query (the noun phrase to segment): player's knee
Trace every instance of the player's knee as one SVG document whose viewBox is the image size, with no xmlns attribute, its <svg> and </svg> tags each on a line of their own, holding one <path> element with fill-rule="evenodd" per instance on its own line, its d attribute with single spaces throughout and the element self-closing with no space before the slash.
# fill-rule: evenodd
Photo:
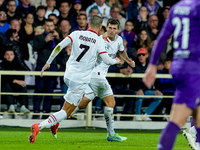
<svg viewBox="0 0 200 150">
<path fill-rule="evenodd" d="M 115 105 L 115 101 L 113 100 L 109 100 L 111 101 L 105 101 L 105 105 L 108 107 L 114 108 Z"/>
<path fill-rule="evenodd" d="M 187 119 L 174 119 L 172 117 L 170 121 L 174 123 L 181 128 L 182 127 L 185 125 Z"/>
</svg>

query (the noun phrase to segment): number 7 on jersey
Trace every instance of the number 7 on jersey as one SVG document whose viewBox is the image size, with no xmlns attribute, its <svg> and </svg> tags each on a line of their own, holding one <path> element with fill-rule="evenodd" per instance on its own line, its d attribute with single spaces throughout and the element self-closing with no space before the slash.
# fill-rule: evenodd
<svg viewBox="0 0 200 150">
<path fill-rule="evenodd" d="M 85 55 L 88 50 L 89 50 L 90 46 L 84 45 L 85 44 L 80 44 L 79 48 L 82 49 L 84 49 L 77 58 L 76 61 L 79 62 L 84 55 Z"/>
</svg>

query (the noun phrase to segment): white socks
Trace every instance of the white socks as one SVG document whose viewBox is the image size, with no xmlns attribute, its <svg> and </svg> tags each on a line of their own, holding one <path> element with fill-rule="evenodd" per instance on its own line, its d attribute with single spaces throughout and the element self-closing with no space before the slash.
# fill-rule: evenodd
<svg viewBox="0 0 200 150">
<path fill-rule="evenodd" d="M 114 134 L 115 134 L 114 127 L 114 121 L 113 112 L 113 108 L 109 107 L 105 107 L 104 110 L 104 115 L 106 122 L 108 135 L 110 136 Z"/>
<path fill-rule="evenodd" d="M 60 122 L 67 117 L 67 115 L 65 111 L 63 110 L 61 110 L 49 116 L 46 120 L 42 121 L 39 125 L 39 130 L 42 130 L 44 128 L 49 128 L 54 125 L 58 122 Z"/>
<path fill-rule="evenodd" d="M 77 112 L 77 111 L 81 109 L 78 108 L 78 105 L 71 114 L 71 116 Z"/>
</svg>

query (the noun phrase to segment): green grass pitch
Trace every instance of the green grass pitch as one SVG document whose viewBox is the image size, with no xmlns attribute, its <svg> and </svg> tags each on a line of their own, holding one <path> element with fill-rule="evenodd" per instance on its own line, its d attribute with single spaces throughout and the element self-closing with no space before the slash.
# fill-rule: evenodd
<svg viewBox="0 0 200 150">
<path fill-rule="evenodd" d="M 157 143 L 160 136 L 160 132 L 156 131 L 147 131 L 141 130 L 143 131 L 133 130 L 116 130 L 117 133 L 122 136 L 126 136 L 128 139 L 122 142 L 108 142 L 106 139 L 107 134 L 105 129 L 87 129 L 83 128 L 73 129 L 58 129 L 58 138 L 56 139 L 51 135 L 50 131 L 46 129 L 39 133 L 34 144 L 30 144 L 28 140 L 30 133 L 30 129 L 26 128 L 2 127 L 0 127 L 0 150 L 69 150 L 79 149 L 82 150 L 156 150 Z M 174 150 L 190 150 L 187 142 L 184 137 L 180 133 L 177 138 L 175 145 Z"/>
</svg>

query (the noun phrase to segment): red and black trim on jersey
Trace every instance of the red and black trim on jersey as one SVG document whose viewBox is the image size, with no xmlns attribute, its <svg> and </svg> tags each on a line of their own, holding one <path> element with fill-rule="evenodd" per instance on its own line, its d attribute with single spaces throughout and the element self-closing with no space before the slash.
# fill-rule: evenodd
<svg viewBox="0 0 200 150">
<path fill-rule="evenodd" d="M 107 51 L 102 51 L 104 52 L 100 52 L 99 55 L 105 53 L 107 53 Z"/>
<path fill-rule="evenodd" d="M 124 52 L 124 50 L 117 50 L 120 52 Z"/>
<path fill-rule="evenodd" d="M 87 29 L 87 30 L 92 32 L 98 35 L 99 34 L 95 31 L 91 29 Z"/>
<path fill-rule="evenodd" d="M 73 44 L 73 39 L 68 35 L 68 36 L 70 39 Z"/>
</svg>

